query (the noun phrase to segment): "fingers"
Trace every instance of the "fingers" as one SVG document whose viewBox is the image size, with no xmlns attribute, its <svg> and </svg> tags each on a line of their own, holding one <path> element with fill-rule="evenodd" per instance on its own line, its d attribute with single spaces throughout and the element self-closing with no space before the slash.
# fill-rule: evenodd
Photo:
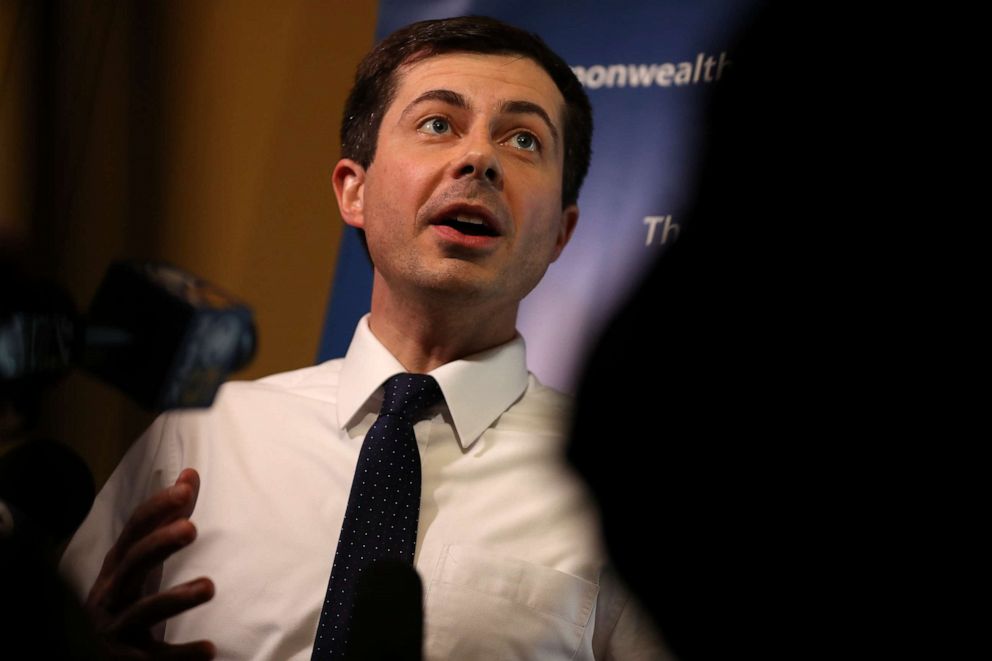
<svg viewBox="0 0 992 661">
<path fill-rule="evenodd" d="M 173 645 L 153 640 L 150 630 L 153 626 L 210 600 L 214 594 L 214 585 L 209 579 L 200 578 L 142 598 L 142 593 L 148 578 L 170 556 L 194 541 L 197 535 L 196 528 L 189 519 L 195 506 L 200 486 L 199 474 L 193 469 L 184 469 L 173 485 L 154 494 L 131 515 L 119 537 L 105 558 L 103 566 L 87 600 L 86 607 L 112 659 L 213 659 L 217 651 L 209 640 Z"/>
<path fill-rule="evenodd" d="M 112 610 L 116 610 L 138 598 L 151 571 L 160 565 L 169 557 L 194 541 L 197 534 L 195 526 L 187 519 L 180 519 L 151 532 L 129 548 L 111 578 L 105 605 Z"/>
<path fill-rule="evenodd" d="M 176 481 L 175 485 L 188 485 L 193 492 L 188 504 L 188 511 L 184 511 L 182 516 L 186 517 L 190 517 L 197 501 L 200 485 L 200 480 L 197 470 L 188 467 L 181 472 Z"/>
<path fill-rule="evenodd" d="M 132 514 L 119 537 L 105 558 L 104 564 L 91 592 L 89 602 L 94 606 L 115 613 L 137 600 L 150 573 L 170 556 L 192 542 L 196 536 L 196 529 L 187 517 L 191 515 L 198 495 L 200 483 L 198 473 L 192 469 L 186 469 L 181 472 L 174 485 L 155 493 Z"/>
<path fill-rule="evenodd" d="M 116 661 L 174 659 L 192 660 L 213 659 L 216 654 L 215 646 L 210 641 L 198 641 L 181 644 L 171 644 L 153 639 L 149 632 L 152 626 L 173 616 L 210 600 L 214 594 L 214 584 L 207 578 L 201 578 L 173 587 L 166 591 L 143 598 L 127 609 L 102 632 L 108 658 Z"/>
<path fill-rule="evenodd" d="M 107 556 L 108 561 L 118 561 L 126 552 L 129 547 L 156 528 L 179 518 L 187 518 L 192 514 L 198 495 L 200 483 L 198 473 L 192 469 L 186 469 L 181 472 L 174 485 L 158 492 L 137 508 L 129 519 L 116 543 Z"/>
<path fill-rule="evenodd" d="M 213 582 L 204 577 L 173 587 L 166 591 L 145 597 L 141 599 L 121 613 L 114 626 L 121 631 L 146 631 L 158 623 L 209 601 L 214 595 L 215 590 Z"/>
</svg>

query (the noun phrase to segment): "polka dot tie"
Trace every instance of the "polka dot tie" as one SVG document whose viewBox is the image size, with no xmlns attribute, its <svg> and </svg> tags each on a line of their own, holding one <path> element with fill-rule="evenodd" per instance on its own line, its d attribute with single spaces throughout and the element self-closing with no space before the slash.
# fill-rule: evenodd
<svg viewBox="0 0 992 661">
<path fill-rule="evenodd" d="M 418 374 L 397 374 L 384 383 L 384 397 L 379 416 L 367 433 L 360 452 L 316 635 L 312 659 L 344 659 L 349 633 L 356 586 L 363 570 L 379 560 L 398 560 L 412 565 L 416 542 L 421 490 L 421 471 L 419 451 L 413 429 L 414 422 L 425 410 L 442 399 L 442 392 L 432 376 Z"/>
</svg>

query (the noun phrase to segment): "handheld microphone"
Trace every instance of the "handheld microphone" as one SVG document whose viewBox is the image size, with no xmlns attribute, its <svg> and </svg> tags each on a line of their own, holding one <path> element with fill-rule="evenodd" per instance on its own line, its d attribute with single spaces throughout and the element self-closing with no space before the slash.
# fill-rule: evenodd
<svg viewBox="0 0 992 661">
<path fill-rule="evenodd" d="M 38 439 L 23 443 L 0 456 L 0 536 L 28 531 L 54 547 L 66 542 L 82 522 L 92 505 L 95 495 L 94 481 L 84 460 L 68 447 L 51 439 Z"/>
<path fill-rule="evenodd" d="M 423 591 L 421 581 L 415 569 L 407 563 L 395 560 L 383 559 L 375 562 L 363 571 L 356 590 L 346 657 L 346 661 L 421 661 L 423 657 Z"/>
</svg>

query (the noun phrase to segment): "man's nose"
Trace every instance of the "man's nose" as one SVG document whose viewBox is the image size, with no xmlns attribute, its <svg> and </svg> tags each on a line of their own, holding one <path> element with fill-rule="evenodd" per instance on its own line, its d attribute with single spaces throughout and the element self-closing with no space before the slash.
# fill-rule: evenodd
<svg viewBox="0 0 992 661">
<path fill-rule="evenodd" d="M 453 176 L 457 179 L 471 177 L 483 179 L 496 188 L 501 190 L 503 183 L 503 172 L 499 160 L 497 148 L 488 136 L 484 138 L 480 137 L 467 142 L 465 151 L 453 164 Z"/>
</svg>

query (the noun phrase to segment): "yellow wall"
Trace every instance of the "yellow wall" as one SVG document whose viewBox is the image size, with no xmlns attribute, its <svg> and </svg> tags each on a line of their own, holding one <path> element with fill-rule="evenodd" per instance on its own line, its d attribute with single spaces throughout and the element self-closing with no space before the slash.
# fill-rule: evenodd
<svg viewBox="0 0 992 661">
<path fill-rule="evenodd" d="M 245 301 L 255 310 L 260 346 L 253 364 L 235 378 L 249 378 L 314 363 L 342 227 L 329 179 L 338 154 L 338 125 L 357 62 L 373 43 L 375 4 L 335 1 L 193 0 L 181 2 L 63 2 L 46 11 L 33 2 L 4 3 L 0 18 L 3 65 L 10 72 L 0 108 L 0 192 L 7 254 L 68 287 L 81 309 L 89 303 L 109 262 L 118 258 L 163 258 L 207 279 Z M 76 371 L 50 393 L 41 430 L 76 447 L 85 456 L 100 485 L 150 417 L 113 390 Z M 32 136 L 35 116 L 47 132 Z M 48 96 L 34 89 L 47 83 Z"/>
</svg>

